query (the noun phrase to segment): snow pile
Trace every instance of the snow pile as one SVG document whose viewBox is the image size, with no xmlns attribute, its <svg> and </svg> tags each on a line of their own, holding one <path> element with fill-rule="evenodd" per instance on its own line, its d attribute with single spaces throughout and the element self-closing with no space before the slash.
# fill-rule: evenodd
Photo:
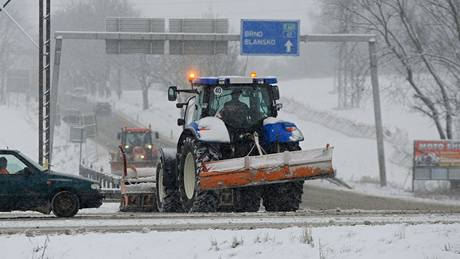
<svg viewBox="0 0 460 259">
<path fill-rule="evenodd" d="M 122 258 L 277 258 L 351 258 L 458 258 L 460 251 L 460 224 L 444 225 L 401 225 L 372 226 L 332 227 L 311 228 L 307 227 L 301 228 L 242 230 L 202 230 L 179 232 L 151 232 L 147 229 L 142 233 L 105 233 L 77 234 L 69 231 L 69 235 L 26 236 L 22 235 L 0 236 L 0 242 L 3 248 L 2 255 L 6 258 Z"/>
</svg>

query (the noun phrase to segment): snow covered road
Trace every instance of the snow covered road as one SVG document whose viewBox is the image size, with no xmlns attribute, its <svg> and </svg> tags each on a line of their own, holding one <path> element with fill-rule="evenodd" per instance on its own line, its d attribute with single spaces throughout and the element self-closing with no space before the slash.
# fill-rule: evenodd
<svg viewBox="0 0 460 259">
<path fill-rule="evenodd" d="M 177 231 L 207 229 L 245 229 L 268 228 L 307 227 L 344 226 L 367 225 L 408 224 L 412 225 L 425 224 L 460 224 L 460 213 L 454 213 L 423 211 L 372 211 L 350 210 L 340 211 L 331 210 L 327 211 L 303 211 L 288 213 L 269 213 L 265 212 L 253 213 L 230 213 L 186 214 L 134 213 L 109 212 L 105 213 L 84 212 L 74 218 L 64 219 L 29 212 L 13 214 L 0 214 L 0 234 L 16 234 L 20 233 L 35 234 L 97 232 L 129 232 L 162 231 Z"/>
</svg>

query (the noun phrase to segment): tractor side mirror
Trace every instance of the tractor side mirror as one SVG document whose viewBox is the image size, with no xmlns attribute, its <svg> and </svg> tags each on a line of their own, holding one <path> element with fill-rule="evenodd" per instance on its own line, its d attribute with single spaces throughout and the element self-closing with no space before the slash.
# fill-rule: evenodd
<svg viewBox="0 0 460 259">
<path fill-rule="evenodd" d="M 117 135 L 117 139 L 120 140 L 121 140 L 121 132 L 118 132 Z"/>
<path fill-rule="evenodd" d="M 157 131 L 155 131 L 155 139 L 159 139 L 159 132 Z"/>
<path fill-rule="evenodd" d="M 272 89 L 273 96 L 274 100 L 279 100 L 280 98 L 279 90 L 278 86 L 273 86 Z"/>
<path fill-rule="evenodd" d="M 168 100 L 171 101 L 176 101 L 177 99 L 177 86 L 170 86 L 168 89 Z"/>
<path fill-rule="evenodd" d="M 181 118 L 180 117 L 177 121 L 177 125 L 179 126 L 183 126 L 185 124 L 185 120 Z"/>
</svg>

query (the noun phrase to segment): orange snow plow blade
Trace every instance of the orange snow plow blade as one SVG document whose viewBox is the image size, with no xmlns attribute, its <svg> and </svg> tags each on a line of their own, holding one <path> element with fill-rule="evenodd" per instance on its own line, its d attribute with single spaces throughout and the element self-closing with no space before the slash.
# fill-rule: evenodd
<svg viewBox="0 0 460 259">
<path fill-rule="evenodd" d="M 231 188 L 260 185 L 308 179 L 334 177 L 335 172 L 332 166 L 332 152 L 333 148 L 327 147 L 328 148 L 300 151 L 294 151 L 258 156 L 254 156 L 210 162 L 204 164 L 200 176 L 200 186 L 201 190 L 207 190 Z"/>
</svg>

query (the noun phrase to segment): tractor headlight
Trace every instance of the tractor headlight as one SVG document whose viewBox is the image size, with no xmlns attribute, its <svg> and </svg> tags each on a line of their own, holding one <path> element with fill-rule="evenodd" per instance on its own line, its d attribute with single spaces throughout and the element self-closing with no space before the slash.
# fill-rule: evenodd
<svg viewBox="0 0 460 259">
<path fill-rule="evenodd" d="M 150 144 L 148 144 L 147 147 L 148 149 L 152 149 L 152 145 Z"/>
<path fill-rule="evenodd" d="M 129 145 L 125 145 L 125 149 L 128 149 L 129 147 Z"/>
<path fill-rule="evenodd" d="M 294 142 L 303 141 L 304 139 L 303 133 L 295 126 L 288 126 L 290 127 L 286 127 L 286 130 L 291 133 L 291 137 L 290 135 L 289 139 Z"/>
<path fill-rule="evenodd" d="M 101 188 L 100 184 L 94 183 L 95 184 L 91 184 L 91 189 L 96 190 L 100 190 Z"/>
</svg>

